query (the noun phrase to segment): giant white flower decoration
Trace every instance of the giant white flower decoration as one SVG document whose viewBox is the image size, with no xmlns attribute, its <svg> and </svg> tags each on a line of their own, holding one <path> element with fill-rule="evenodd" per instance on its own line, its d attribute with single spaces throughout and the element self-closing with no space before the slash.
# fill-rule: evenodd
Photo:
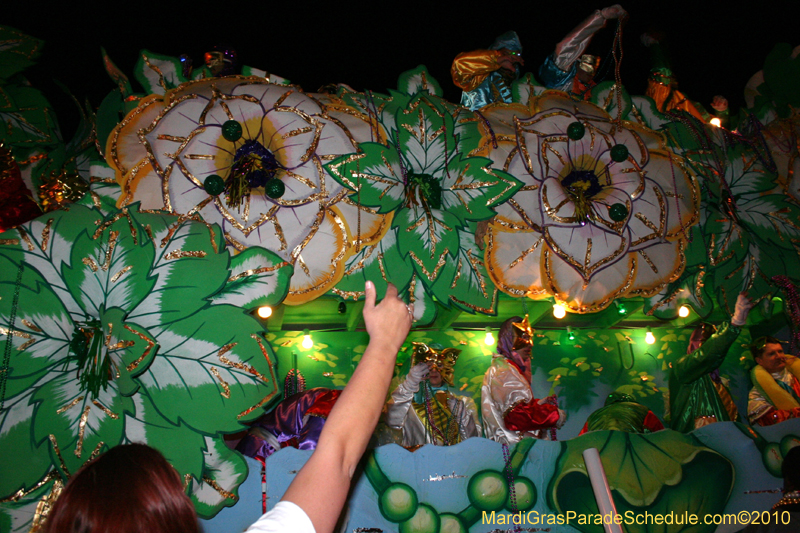
<svg viewBox="0 0 800 533">
<path fill-rule="evenodd" d="M 552 296 L 574 312 L 593 312 L 606 308 L 617 296 L 652 296 L 683 271 L 686 232 L 698 219 L 699 192 L 694 178 L 687 172 L 681 159 L 666 149 L 662 135 L 632 123 L 614 121 L 605 111 L 590 103 L 573 101 L 560 92 L 547 92 L 533 103 L 534 114 L 529 118 L 514 118 L 515 143 L 501 142 L 493 154 L 495 162 L 526 184 L 499 211 L 490 228 L 486 257 L 488 271 L 499 288 L 510 294 L 537 297 Z"/>
<path fill-rule="evenodd" d="M 357 144 L 342 123 L 328 115 L 325 105 L 293 86 L 271 84 L 254 78 L 232 78 L 201 80 L 179 86 L 162 97 L 149 97 L 118 126 L 109 139 L 108 158 L 123 189 L 121 205 L 140 200 L 146 208 L 161 208 L 180 214 L 200 213 L 206 221 L 221 224 L 227 244 L 238 251 L 255 244 L 272 250 L 296 267 L 286 303 L 302 303 L 322 294 L 341 278 L 351 224 L 344 222 L 346 216 L 337 206 L 347 191 L 325 173 L 322 164 L 340 155 L 357 152 Z"/>
</svg>

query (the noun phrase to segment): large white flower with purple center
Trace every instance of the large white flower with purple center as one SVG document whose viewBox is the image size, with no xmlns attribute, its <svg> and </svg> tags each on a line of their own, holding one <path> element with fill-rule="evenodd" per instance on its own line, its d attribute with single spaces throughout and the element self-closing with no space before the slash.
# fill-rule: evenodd
<svg viewBox="0 0 800 533">
<path fill-rule="evenodd" d="M 525 183 L 509 202 L 497 208 L 498 214 L 491 225 L 486 257 L 488 269 L 498 287 L 508 293 L 536 298 L 552 296 L 573 312 L 595 312 L 608 306 L 617 296 L 651 296 L 680 274 L 684 266 L 684 250 L 688 228 L 698 220 L 699 190 L 679 157 L 666 149 L 662 134 L 628 122 L 615 122 L 605 111 L 590 103 L 573 101 L 560 92 L 548 92 L 533 102 L 534 114 L 528 118 L 514 118 L 515 143 L 504 142 L 494 151 L 496 163 Z"/>
<path fill-rule="evenodd" d="M 220 78 L 187 83 L 161 97 L 149 97 L 120 124 L 109 140 L 109 162 L 117 171 L 117 178 L 123 188 L 121 204 L 142 200 L 144 208 L 160 208 L 179 214 L 199 213 L 206 221 L 221 224 L 227 244 L 238 251 L 255 244 L 269 249 L 296 266 L 286 303 L 301 303 L 324 293 L 341 278 L 350 235 L 346 217 L 337 204 L 345 197 L 345 189 L 326 174 L 322 164 L 341 155 L 357 152 L 357 145 L 347 129 L 327 112 L 325 105 L 295 87 L 273 84 L 253 78 Z"/>
</svg>

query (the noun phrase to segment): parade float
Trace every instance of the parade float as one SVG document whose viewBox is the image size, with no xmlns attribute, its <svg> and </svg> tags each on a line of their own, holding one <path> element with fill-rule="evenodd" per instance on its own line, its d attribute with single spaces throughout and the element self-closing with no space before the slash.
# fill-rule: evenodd
<svg viewBox="0 0 800 533">
<path fill-rule="evenodd" d="M 667 384 L 671 363 L 684 353 L 697 323 L 729 321 L 738 292 L 746 291 L 756 305 L 721 368 L 740 413 L 747 413 L 751 339 L 780 332 L 797 347 L 799 312 L 796 289 L 800 279 L 796 95 L 787 89 L 794 59 L 786 47 L 775 48 L 753 88 L 748 118 L 736 132 L 714 126 L 684 112 L 663 113 L 649 97 L 630 95 L 618 81 L 599 83 L 586 100 L 546 89 L 529 73 L 512 84 L 512 103 L 494 103 L 474 112 L 444 99 L 440 85 L 422 65 L 399 75 L 396 89 L 356 92 L 343 85 L 315 94 L 250 66 L 227 73 L 209 65 L 191 72 L 179 59 L 143 50 L 134 74 L 142 92 L 106 57 L 114 88 L 68 143 L 57 136 L 57 121 L 42 94 L 24 81 L 23 70 L 37 56 L 37 41 L 9 28 L 1 29 L 15 45 L 2 50 L 2 232 L 0 236 L 0 333 L 4 351 L 0 381 L 0 532 L 34 531 L 72 472 L 117 443 L 144 442 L 160 450 L 181 475 L 206 532 L 242 530 L 276 503 L 310 452 L 288 448 L 259 463 L 232 450 L 237 434 L 288 394 L 304 387 L 344 388 L 368 342 L 361 315 L 366 279 L 375 282 L 380 296 L 390 281 L 414 307 L 415 326 L 397 360 L 397 384 L 410 367 L 411 341 L 461 349 L 454 376 L 455 388 L 479 402 L 484 373 L 491 362 L 497 328 L 507 317 L 527 316 L 533 328 L 533 389 L 538 397 L 554 395 L 569 419 L 551 441 L 526 439 L 511 448 L 477 437 L 450 447 L 426 446 L 412 453 L 398 446 L 395 432 L 381 424 L 343 515 L 345 531 L 478 532 L 513 529 L 512 515 L 522 511 L 531 530 L 600 532 L 597 507 L 581 453 L 589 447 L 599 450 L 618 512 L 641 515 L 708 515 L 767 510 L 778 498 L 781 457 L 800 440 L 800 422 L 792 420 L 768 429 L 725 421 L 684 434 L 669 430 L 648 434 L 603 431 L 577 436 L 587 418 L 613 390 L 628 394 L 662 418 L 668 418 Z M 691 531 L 735 531 L 742 526 L 710 523 Z M 626 531 L 652 531 L 652 525 L 633 523 Z M 691 530 L 678 521 L 663 531 Z"/>
</svg>

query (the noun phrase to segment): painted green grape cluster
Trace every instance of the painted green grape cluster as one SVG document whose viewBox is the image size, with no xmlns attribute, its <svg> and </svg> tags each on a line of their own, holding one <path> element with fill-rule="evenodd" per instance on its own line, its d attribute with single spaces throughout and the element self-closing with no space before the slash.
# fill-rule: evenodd
<svg viewBox="0 0 800 533">
<path fill-rule="evenodd" d="M 404 483 L 389 481 L 372 455 L 367 463 L 366 474 L 379 496 L 379 508 L 381 513 L 388 521 L 399 524 L 399 533 L 466 533 L 480 518 L 483 511 L 487 512 L 505 510 L 511 512 L 524 512 L 533 508 L 537 500 L 537 489 L 531 480 L 517 475 L 533 443 L 531 438 L 531 442 L 523 441 L 524 445 L 516 447 L 510 459 L 512 473 L 514 481 L 514 494 L 517 509 L 513 509 L 512 494 L 505 471 L 483 470 L 472 475 L 468 481 L 467 494 L 470 505 L 458 513 L 440 513 L 427 503 L 420 503 L 415 490 L 410 486 Z"/>
</svg>

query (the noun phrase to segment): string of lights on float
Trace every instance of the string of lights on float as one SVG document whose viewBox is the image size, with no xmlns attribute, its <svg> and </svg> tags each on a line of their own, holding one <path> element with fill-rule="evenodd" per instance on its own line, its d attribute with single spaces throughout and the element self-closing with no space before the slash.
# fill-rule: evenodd
<svg viewBox="0 0 800 533">
<path fill-rule="evenodd" d="M 313 339 L 309 329 L 304 329 L 301 344 L 304 350 L 310 350 L 314 345 Z M 491 326 L 486 326 L 484 340 L 485 345 L 492 346 L 497 342 Z M 555 318 L 562 319 L 566 317 L 566 310 L 564 306 L 558 302 L 553 305 L 553 315 Z M 262 319 L 268 319 L 273 313 L 273 309 L 268 306 L 261 306 L 256 311 L 257 316 Z M 655 344 L 656 340 L 651 328 L 648 326 L 645 336 L 645 342 L 649 345 Z M 679 308 L 678 314 L 682 318 L 687 318 L 690 313 L 690 309 L 684 305 Z M 618 301 L 615 304 L 618 310 L 619 314 L 623 315 L 627 313 L 627 309 L 624 302 Z M 566 326 L 568 340 L 574 341 L 576 337 L 576 333 L 571 326 Z M 342 314 L 346 309 L 344 302 L 340 302 L 338 311 Z"/>
</svg>

